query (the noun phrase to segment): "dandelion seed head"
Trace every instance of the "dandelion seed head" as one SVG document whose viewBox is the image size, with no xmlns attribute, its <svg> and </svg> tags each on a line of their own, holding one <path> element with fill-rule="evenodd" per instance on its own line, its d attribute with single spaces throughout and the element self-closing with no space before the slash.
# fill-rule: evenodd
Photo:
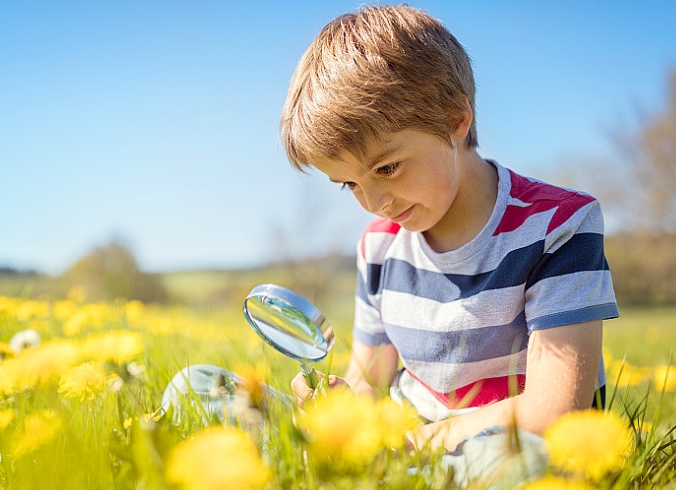
<svg viewBox="0 0 676 490">
<path fill-rule="evenodd" d="M 9 342 L 9 346 L 15 354 L 18 354 L 26 349 L 38 346 L 41 341 L 41 337 L 38 332 L 32 329 L 27 329 L 14 334 Z"/>
</svg>

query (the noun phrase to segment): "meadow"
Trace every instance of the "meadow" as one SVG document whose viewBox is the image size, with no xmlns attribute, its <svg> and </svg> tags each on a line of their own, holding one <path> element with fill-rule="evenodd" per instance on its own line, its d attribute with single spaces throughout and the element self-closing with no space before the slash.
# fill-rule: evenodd
<svg viewBox="0 0 676 490">
<path fill-rule="evenodd" d="M 409 411 L 384 401 L 357 400 L 333 393 L 321 398 L 304 412 L 297 412 L 281 398 L 266 398 L 262 382 L 285 394 L 299 364 L 265 346 L 243 319 L 239 297 L 227 305 L 194 307 L 146 305 L 137 301 L 88 302 L 85 291 L 75 287 L 63 301 L 0 297 L 0 489 L 57 488 L 117 489 L 225 488 L 278 489 L 454 488 L 441 468 L 439 452 L 405 450 L 403 434 L 418 422 Z M 622 309 L 622 318 L 606 323 L 604 346 L 609 382 L 607 411 L 569 420 L 548 441 L 553 452 L 551 475 L 527 488 L 675 488 L 676 456 L 673 431 L 676 424 L 676 371 L 671 366 L 676 337 L 676 307 Z M 180 410 L 160 411 L 162 393 L 173 376 L 186 365 L 214 364 L 240 374 L 238 418 L 225 428 L 216 415 L 204 411 L 192 396 Z M 313 297 L 335 327 L 337 340 L 330 357 L 318 364 L 321 370 L 342 374 L 349 358 L 351 305 L 337 294 Z M 22 349 L 8 343 L 16 333 L 28 330 L 40 334 L 40 344 Z M 210 401 L 232 400 L 216 392 Z M 587 441 L 604 442 L 600 449 Z"/>
</svg>

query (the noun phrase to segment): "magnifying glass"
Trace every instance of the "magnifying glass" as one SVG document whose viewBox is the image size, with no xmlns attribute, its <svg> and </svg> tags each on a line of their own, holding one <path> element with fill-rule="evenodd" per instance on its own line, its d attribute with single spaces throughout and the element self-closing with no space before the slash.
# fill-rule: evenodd
<svg viewBox="0 0 676 490">
<path fill-rule="evenodd" d="M 301 371 L 309 387 L 315 389 L 318 383 L 318 378 L 315 370 L 309 363 L 318 361 L 326 357 L 334 342 L 334 332 L 320 311 L 310 302 L 300 295 L 285 287 L 273 284 L 262 284 L 253 288 L 245 299 L 243 305 L 244 316 L 250 325 L 264 341 L 280 352 L 300 362 Z"/>
</svg>

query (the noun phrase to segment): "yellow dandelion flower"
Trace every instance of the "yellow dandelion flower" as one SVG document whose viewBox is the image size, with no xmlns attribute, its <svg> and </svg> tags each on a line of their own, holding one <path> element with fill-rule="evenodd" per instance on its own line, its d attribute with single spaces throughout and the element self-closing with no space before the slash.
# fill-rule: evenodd
<svg viewBox="0 0 676 490">
<path fill-rule="evenodd" d="M 66 370 L 79 362 L 81 354 L 76 343 L 65 340 L 57 339 L 45 342 L 36 347 L 23 351 L 16 357 L 5 361 L 1 367 L 0 391 L 8 394 L 14 391 L 18 391 L 47 385 L 59 379 Z"/>
<path fill-rule="evenodd" d="M 5 296 L 0 296 L 0 313 L 3 313 L 11 317 L 15 316 L 16 307 L 16 303 L 13 298 L 9 298 Z"/>
<path fill-rule="evenodd" d="M 264 391 L 264 387 L 266 376 L 266 368 L 264 363 L 260 363 L 255 365 L 250 364 L 244 365 L 239 368 L 235 368 L 235 372 L 239 375 L 241 382 L 240 388 L 244 391 L 253 405 L 259 407 L 263 403 Z"/>
<path fill-rule="evenodd" d="M 618 387 L 631 387 L 636 386 L 646 379 L 648 371 L 642 368 L 637 367 L 625 361 L 620 360 L 616 360 L 608 365 L 608 377 L 611 382 L 615 382 Z"/>
<path fill-rule="evenodd" d="M 309 449 L 317 458 L 326 458 L 333 457 L 340 461 L 356 463 L 363 463 L 369 461 L 383 448 L 383 436 L 378 420 L 374 401 L 370 398 L 363 396 L 355 396 L 351 391 L 343 389 L 336 389 L 329 392 L 326 396 L 318 398 L 313 406 L 309 407 L 305 413 L 300 416 L 301 425 L 305 430 L 309 443 Z"/>
<path fill-rule="evenodd" d="M 383 445 L 393 447 L 402 447 L 406 439 L 406 433 L 413 429 L 421 424 L 416 411 L 411 407 L 400 405 L 390 398 L 386 397 L 376 402 L 377 419 L 379 424 L 382 435 L 382 441 Z"/>
<path fill-rule="evenodd" d="M 142 302 L 137 300 L 126 302 L 125 307 L 125 314 L 130 324 L 136 325 L 143 315 L 145 310 L 145 306 Z"/>
<path fill-rule="evenodd" d="M 49 311 L 49 304 L 44 301 L 39 301 L 27 300 L 20 303 L 16 313 L 17 320 L 26 321 L 35 318 L 44 317 L 48 315 Z"/>
<path fill-rule="evenodd" d="M 531 483 L 522 488 L 525 490 L 594 490 L 595 487 L 593 487 L 583 482 L 567 480 L 563 478 L 549 476 Z"/>
<path fill-rule="evenodd" d="M 634 429 L 639 432 L 647 433 L 651 432 L 652 428 L 652 423 L 646 420 L 634 419 L 633 422 Z"/>
<path fill-rule="evenodd" d="M 100 329 L 106 320 L 119 321 L 119 315 L 118 308 L 107 303 L 100 302 L 99 303 L 83 305 L 82 310 L 86 312 L 90 322 L 90 327 Z"/>
<path fill-rule="evenodd" d="M 76 335 L 83 331 L 89 322 L 89 318 L 86 312 L 82 310 L 77 310 L 66 319 L 63 324 L 62 329 L 65 336 L 71 337 Z"/>
<path fill-rule="evenodd" d="M 99 363 L 88 361 L 69 369 L 61 378 L 58 389 L 59 393 L 63 394 L 65 398 L 76 399 L 82 401 L 92 400 L 98 396 L 106 387 L 110 379 L 109 375 Z"/>
<path fill-rule="evenodd" d="M 9 345 L 9 344 L 2 342 L 0 342 L 0 361 L 4 360 L 6 358 L 11 357 L 14 355 L 14 351 Z"/>
<path fill-rule="evenodd" d="M 77 309 L 76 305 L 72 301 L 66 300 L 58 300 L 53 303 L 52 308 L 53 316 L 57 319 L 61 321 L 65 320 L 75 313 Z"/>
<path fill-rule="evenodd" d="M 103 363 L 108 362 L 119 364 L 125 364 L 137 358 L 144 350 L 143 344 L 140 334 L 130 331 L 119 330 L 115 331 L 105 332 L 90 335 L 83 340 L 82 346 L 84 354 L 89 358 Z"/>
<path fill-rule="evenodd" d="M 654 368 L 653 375 L 653 385 L 655 390 L 659 392 L 663 391 L 670 392 L 676 391 L 676 366 L 666 365 L 661 365 Z"/>
<path fill-rule="evenodd" d="M 7 428 L 15 418 L 15 413 L 13 409 L 4 409 L 0 411 L 0 432 Z"/>
<path fill-rule="evenodd" d="M 37 414 L 27 416 L 24 421 L 25 427 L 24 433 L 18 440 L 14 449 L 14 455 L 18 458 L 36 451 L 41 447 L 49 443 L 62 431 L 63 422 L 53 411 L 47 410 Z"/>
<path fill-rule="evenodd" d="M 204 489 L 219 490 L 231 489 L 254 490 L 263 488 L 270 479 L 270 472 L 263 463 L 252 440 L 246 432 L 231 427 L 215 426 L 199 431 L 194 437 L 175 447 L 170 453 L 166 466 L 166 476 L 168 482 L 184 490 L 200 490 Z"/>
<path fill-rule="evenodd" d="M 621 469 L 632 447 L 633 435 L 631 430 L 622 418 L 611 412 L 605 412 L 591 409 L 582 411 L 575 411 L 562 416 L 548 428 L 544 435 L 549 452 L 552 464 L 562 470 L 577 473 L 583 473 L 593 479 L 597 479 L 607 473 Z"/>
</svg>

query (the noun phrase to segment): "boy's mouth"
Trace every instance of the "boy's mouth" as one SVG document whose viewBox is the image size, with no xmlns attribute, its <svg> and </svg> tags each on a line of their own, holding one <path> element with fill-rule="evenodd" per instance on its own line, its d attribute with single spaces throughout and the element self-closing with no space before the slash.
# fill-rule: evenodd
<svg viewBox="0 0 676 490">
<path fill-rule="evenodd" d="M 413 212 L 414 206 L 411 206 L 399 214 L 389 218 L 391 220 L 398 223 L 401 223 L 407 220 Z"/>
</svg>

